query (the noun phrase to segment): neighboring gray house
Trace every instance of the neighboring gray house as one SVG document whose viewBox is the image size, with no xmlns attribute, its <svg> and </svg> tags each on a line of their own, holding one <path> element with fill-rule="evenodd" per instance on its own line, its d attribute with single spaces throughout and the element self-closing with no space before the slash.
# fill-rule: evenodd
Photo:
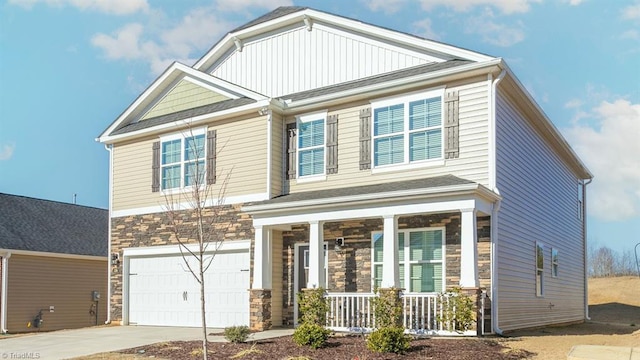
<svg viewBox="0 0 640 360">
<path fill-rule="evenodd" d="M 110 152 L 110 253 L 123 261 L 111 269 L 110 319 L 126 324 L 200 326 L 197 285 L 184 270 L 179 247 L 167 226 L 165 198 L 189 197 L 195 168 L 206 169 L 206 181 L 216 194 L 225 187 L 220 227 L 228 230 L 207 229 L 225 240 L 213 264 L 206 294 L 210 326 L 249 325 L 256 330 L 297 323 L 296 294 L 306 287 L 326 287 L 332 306 L 329 328 L 346 329 L 371 326 L 368 306 L 374 288 L 402 288 L 407 331 L 442 333 L 435 314 L 439 311 L 438 293 L 456 287 L 484 299 L 487 332 L 583 321 L 587 310 L 584 188 L 591 174 L 503 59 L 305 7 L 281 7 L 229 32 L 192 66 L 173 63 L 97 138 Z"/>
<path fill-rule="evenodd" d="M 0 193 L 0 324 L 2 333 L 11 333 L 52 330 L 85 327 L 104 323 L 107 317 L 108 229 L 108 210 Z M 99 299 L 94 298 L 94 290 L 103 296 Z M 42 321 L 39 325 L 37 319 L 38 316 Z"/>
</svg>

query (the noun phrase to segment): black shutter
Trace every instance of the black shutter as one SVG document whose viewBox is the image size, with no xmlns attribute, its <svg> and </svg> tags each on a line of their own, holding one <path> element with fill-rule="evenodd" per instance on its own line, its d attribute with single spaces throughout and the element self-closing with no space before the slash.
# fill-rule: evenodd
<svg viewBox="0 0 640 360">
<path fill-rule="evenodd" d="M 297 131 L 296 127 L 296 123 L 290 123 L 286 125 L 287 133 L 287 152 L 286 175 L 287 179 L 296 179 L 296 153 L 297 145 L 296 143 L 297 139 L 296 135 Z"/>
<path fill-rule="evenodd" d="M 216 130 L 209 130 L 207 133 L 207 140 L 206 171 L 206 182 L 208 185 L 215 184 L 216 180 L 216 137 L 217 135 Z"/>
<path fill-rule="evenodd" d="M 371 108 L 365 108 L 360 111 L 360 160 L 359 162 L 360 166 L 360 170 L 365 170 L 371 168 Z"/>
<path fill-rule="evenodd" d="M 160 142 L 158 141 L 152 144 L 152 192 L 159 192 L 160 188 Z"/>
<path fill-rule="evenodd" d="M 455 158 L 459 158 L 459 99 L 457 91 L 451 91 L 446 93 L 445 102 L 445 122 L 444 127 L 445 131 L 444 138 L 445 145 L 444 152 L 446 159 Z"/>
<path fill-rule="evenodd" d="M 338 115 L 332 115 L 328 117 L 326 123 L 327 127 L 326 158 L 326 174 L 334 174 L 338 173 Z"/>
</svg>

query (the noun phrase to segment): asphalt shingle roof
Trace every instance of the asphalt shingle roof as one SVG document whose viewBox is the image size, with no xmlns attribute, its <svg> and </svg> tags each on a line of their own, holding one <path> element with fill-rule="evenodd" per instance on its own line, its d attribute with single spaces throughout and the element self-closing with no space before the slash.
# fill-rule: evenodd
<svg viewBox="0 0 640 360">
<path fill-rule="evenodd" d="M 469 184 L 473 184 L 474 182 L 451 175 L 445 175 L 443 176 L 433 177 L 403 181 L 361 186 L 303 192 L 284 195 L 268 200 L 252 203 L 246 205 L 259 205 L 289 203 L 291 202 L 337 198 L 348 196 L 382 193 L 407 190 L 424 189 Z"/>
<path fill-rule="evenodd" d="M 82 255 L 103 256 L 108 256 L 108 210 L 8 194 L 0 193 L 0 248 L 6 249 Z"/>
<path fill-rule="evenodd" d="M 433 72 L 446 69 L 473 63 L 473 61 L 465 60 L 455 59 L 439 63 L 432 63 L 420 65 L 409 68 L 381 74 L 368 77 L 352 81 L 337 84 L 324 87 L 296 93 L 279 97 L 284 100 L 291 100 L 295 101 L 353 89 L 357 89 L 366 86 L 385 82 L 409 77 L 425 73 Z"/>
<path fill-rule="evenodd" d="M 243 97 L 243 98 L 225 100 L 220 102 L 201 106 L 151 118 L 132 123 L 127 124 L 114 130 L 110 135 L 116 135 L 126 133 L 172 122 L 206 114 L 225 110 L 257 102 L 255 100 Z"/>
<path fill-rule="evenodd" d="M 309 7 L 295 6 L 281 6 L 270 12 L 265 14 L 238 27 L 229 32 L 233 33 L 250 27 L 262 23 L 293 13 L 307 9 Z"/>
</svg>

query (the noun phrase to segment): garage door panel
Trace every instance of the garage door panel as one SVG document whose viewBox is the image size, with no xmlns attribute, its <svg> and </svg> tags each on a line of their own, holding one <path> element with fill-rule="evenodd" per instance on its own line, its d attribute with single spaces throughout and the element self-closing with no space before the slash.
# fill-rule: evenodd
<svg viewBox="0 0 640 360">
<path fill-rule="evenodd" d="M 187 268 L 181 255 L 177 254 L 173 256 L 130 258 L 129 265 L 129 322 L 142 325 L 177 326 L 201 326 L 200 305 L 200 291 L 199 284 Z M 207 310 L 207 325 L 213 327 L 224 327 L 234 325 L 248 325 L 249 317 L 249 271 L 249 251 L 216 254 L 211 265 L 207 271 L 205 281 L 205 298 Z M 197 272 L 197 261 L 192 258 L 188 260 L 193 269 Z"/>
</svg>

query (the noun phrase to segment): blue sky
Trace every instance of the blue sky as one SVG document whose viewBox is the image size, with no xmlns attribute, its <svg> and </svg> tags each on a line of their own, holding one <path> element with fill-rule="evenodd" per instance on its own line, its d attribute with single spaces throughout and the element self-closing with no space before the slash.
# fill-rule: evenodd
<svg viewBox="0 0 640 360">
<path fill-rule="evenodd" d="M 588 188 L 589 242 L 599 246 L 606 245 L 617 251 L 630 251 L 640 240 L 640 1 L 602 0 L 385 0 L 360 1 L 229 0 L 10 0 L 0 3 L 0 192 L 71 202 L 75 193 L 79 204 L 106 208 L 108 204 L 108 152 L 94 139 L 174 60 L 191 65 L 228 31 L 281 5 L 303 5 L 437 40 L 491 55 L 503 57 L 594 174 L 596 178 Z"/>
</svg>

